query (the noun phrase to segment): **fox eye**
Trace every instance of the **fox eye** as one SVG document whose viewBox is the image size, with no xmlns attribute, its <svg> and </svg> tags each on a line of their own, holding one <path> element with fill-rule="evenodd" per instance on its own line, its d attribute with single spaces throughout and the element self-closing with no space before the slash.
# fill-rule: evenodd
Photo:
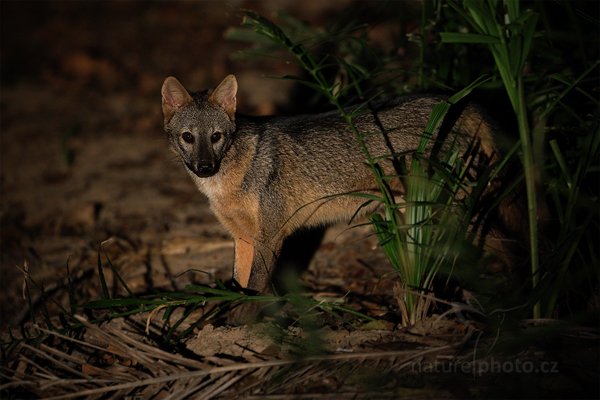
<svg viewBox="0 0 600 400">
<path fill-rule="evenodd" d="M 183 132 L 182 135 L 182 139 L 187 143 L 192 144 L 194 141 L 194 136 L 189 132 Z"/>
<path fill-rule="evenodd" d="M 216 132 L 211 135 L 211 142 L 214 143 L 218 142 L 221 138 L 222 137 L 222 133 L 220 132 Z"/>
</svg>

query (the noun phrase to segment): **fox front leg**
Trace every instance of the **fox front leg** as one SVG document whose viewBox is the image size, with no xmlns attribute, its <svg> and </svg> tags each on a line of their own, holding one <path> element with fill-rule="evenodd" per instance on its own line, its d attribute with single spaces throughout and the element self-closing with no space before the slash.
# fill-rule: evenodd
<svg viewBox="0 0 600 400">
<path fill-rule="evenodd" d="M 275 266 L 281 247 L 282 239 L 273 240 L 267 241 L 259 239 L 254 239 L 246 237 L 240 237 L 235 239 L 235 257 L 233 279 L 242 287 L 261 293 L 268 291 L 271 273 Z"/>
<path fill-rule="evenodd" d="M 270 278 L 270 274 L 276 259 L 276 252 L 264 250 L 267 246 L 256 244 L 260 242 L 248 237 L 237 237 L 235 240 L 235 261 L 234 265 L 233 278 L 241 287 L 261 293 L 267 292 L 269 288 Z M 245 302 L 237 305 L 228 311 L 227 318 L 227 322 L 232 325 L 236 326 L 249 324 L 256 321 L 264 305 L 259 302 Z"/>
<path fill-rule="evenodd" d="M 271 275 L 275 268 L 284 240 L 291 232 L 290 226 L 283 225 L 278 221 L 287 221 L 281 207 L 283 200 L 280 195 L 268 192 L 260 197 L 256 198 L 244 209 L 245 213 L 241 213 L 241 218 L 225 220 L 230 223 L 230 230 L 235 241 L 235 258 L 233 278 L 242 287 L 260 293 L 270 292 Z M 262 189 L 256 189 L 257 193 Z"/>
</svg>

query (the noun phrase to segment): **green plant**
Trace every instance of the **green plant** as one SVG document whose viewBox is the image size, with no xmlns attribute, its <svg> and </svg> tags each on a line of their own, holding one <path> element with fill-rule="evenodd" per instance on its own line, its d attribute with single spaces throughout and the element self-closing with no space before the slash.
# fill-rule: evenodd
<svg viewBox="0 0 600 400">
<path fill-rule="evenodd" d="M 579 8 L 587 4 L 565 2 L 558 4 L 535 2 L 525 9 L 520 2 L 515 0 L 481 2 L 467 0 L 449 3 L 464 23 L 462 33 L 442 32 L 442 42 L 463 44 L 472 47 L 483 46 L 490 52 L 516 119 L 519 139 L 519 152 L 523 166 L 527 197 L 533 317 L 556 315 L 559 297 L 564 300 L 573 297 L 576 285 L 585 285 L 587 296 L 591 296 L 598 288 L 598 275 L 593 266 L 598 264 L 599 259 L 591 244 L 598 232 L 598 204 L 597 185 L 591 184 L 598 171 L 599 141 L 599 102 L 592 92 L 598 86 L 598 21 L 585 21 Z M 570 18 L 570 30 L 560 27 L 564 14 Z M 581 44 L 587 42 L 595 43 L 588 52 Z M 584 33 L 583 27 L 593 27 L 597 33 Z"/>
<path fill-rule="evenodd" d="M 535 290 L 539 282 L 538 213 L 539 184 L 540 176 L 536 172 L 543 161 L 535 158 L 533 139 L 529 123 L 523 78 L 523 69 L 528 58 L 536 29 L 537 15 L 530 10 L 522 11 L 518 0 L 505 0 L 501 9 L 498 1 L 483 2 L 465 0 L 462 8 L 452 2 L 453 8 L 463 16 L 475 33 L 464 33 L 446 32 L 442 33 L 442 41 L 448 43 L 473 43 L 486 44 L 491 52 L 517 119 L 522 159 L 525 171 L 525 179 L 527 191 L 527 200 L 532 284 Z M 540 315 L 540 304 L 535 304 L 533 314 L 537 319 Z"/>
</svg>

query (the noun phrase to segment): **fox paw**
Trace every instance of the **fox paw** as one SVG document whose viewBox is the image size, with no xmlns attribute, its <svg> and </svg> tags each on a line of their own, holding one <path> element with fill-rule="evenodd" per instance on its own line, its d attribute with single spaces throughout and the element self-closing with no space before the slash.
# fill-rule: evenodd
<svg viewBox="0 0 600 400">
<path fill-rule="evenodd" d="M 264 304 L 257 302 L 245 302 L 237 305 L 227 311 L 226 321 L 228 325 L 239 326 L 252 324 L 259 321 L 261 318 L 261 311 L 263 310 Z"/>
</svg>

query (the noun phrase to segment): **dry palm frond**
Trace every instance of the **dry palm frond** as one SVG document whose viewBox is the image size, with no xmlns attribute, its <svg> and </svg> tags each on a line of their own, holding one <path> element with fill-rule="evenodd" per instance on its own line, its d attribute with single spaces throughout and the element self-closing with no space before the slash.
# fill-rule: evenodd
<svg viewBox="0 0 600 400">
<path fill-rule="evenodd" d="M 242 362 L 225 357 L 190 358 L 168 352 L 146 343 L 134 334 L 109 324 L 97 326 L 79 318 L 86 331 L 82 340 L 39 328 L 47 337 L 38 347 L 22 342 L 16 350 L 18 355 L 10 367 L 4 367 L 0 392 L 19 395 L 28 394 L 50 399 L 94 398 L 120 398 L 124 397 L 176 399 L 193 398 L 203 399 L 253 396 L 278 398 L 281 394 L 327 398 L 327 394 L 343 388 L 355 388 L 354 395 L 371 390 L 386 398 L 385 393 L 399 393 L 388 377 L 396 380 L 403 375 L 410 375 L 413 364 L 439 357 L 453 357 L 461 343 L 413 350 L 379 351 L 312 356 L 303 358 L 278 358 L 248 352 Z M 371 387 L 360 379 L 373 380 L 376 376 L 386 378 L 388 385 Z"/>
</svg>

